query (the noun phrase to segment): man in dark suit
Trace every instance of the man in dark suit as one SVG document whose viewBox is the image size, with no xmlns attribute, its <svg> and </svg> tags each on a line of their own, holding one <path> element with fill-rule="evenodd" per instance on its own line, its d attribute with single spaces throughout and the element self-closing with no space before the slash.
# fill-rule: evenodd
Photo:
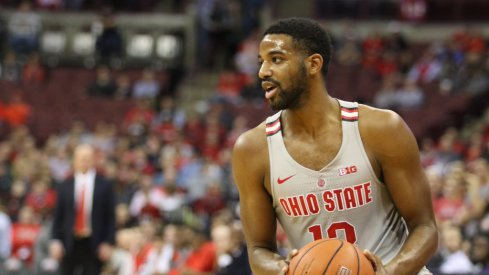
<svg viewBox="0 0 489 275">
<path fill-rule="evenodd" d="M 51 257 L 61 262 L 61 274 L 66 275 L 71 275 L 81 271 L 77 274 L 92 275 L 100 274 L 102 263 L 109 258 L 111 248 L 115 241 L 115 233 L 114 194 L 111 183 L 95 171 L 94 149 L 89 145 L 76 146 L 74 153 L 73 165 L 74 175 L 59 186 L 58 193 L 52 229 L 52 241 L 50 247 Z"/>
</svg>

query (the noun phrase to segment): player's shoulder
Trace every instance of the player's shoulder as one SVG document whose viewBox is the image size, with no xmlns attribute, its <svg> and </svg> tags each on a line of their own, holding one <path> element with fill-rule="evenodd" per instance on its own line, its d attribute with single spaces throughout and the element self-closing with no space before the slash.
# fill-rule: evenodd
<svg viewBox="0 0 489 275">
<path fill-rule="evenodd" d="M 264 121 L 262 123 L 255 127 L 241 134 L 236 141 L 233 150 L 233 154 L 255 155 L 259 155 L 264 152 L 267 146 L 266 131 L 266 125 Z"/>
<path fill-rule="evenodd" d="M 384 133 L 388 133 L 391 131 L 396 131 L 407 126 L 405 124 L 401 116 L 392 110 L 376 108 L 374 107 L 362 104 L 359 104 L 359 120 L 360 128 L 364 128 L 365 130 Z"/>
</svg>

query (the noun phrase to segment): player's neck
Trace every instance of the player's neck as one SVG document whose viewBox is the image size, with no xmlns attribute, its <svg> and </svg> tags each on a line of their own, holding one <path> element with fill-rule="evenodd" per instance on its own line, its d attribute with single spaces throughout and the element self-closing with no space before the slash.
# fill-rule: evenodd
<svg viewBox="0 0 489 275">
<path fill-rule="evenodd" d="M 304 104 L 300 108 L 287 110 L 284 113 L 284 118 L 287 124 L 295 130 L 303 131 L 313 133 L 321 129 L 326 125 L 330 123 L 336 123 L 339 118 L 339 106 L 337 100 L 328 95 L 327 91 L 325 90 L 317 90 L 311 93 L 311 95 Z"/>
</svg>

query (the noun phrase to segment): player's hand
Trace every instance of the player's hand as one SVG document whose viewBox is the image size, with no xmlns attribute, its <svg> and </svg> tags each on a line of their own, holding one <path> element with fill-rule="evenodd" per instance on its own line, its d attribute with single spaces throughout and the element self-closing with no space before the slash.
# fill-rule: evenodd
<svg viewBox="0 0 489 275">
<path fill-rule="evenodd" d="M 376 275 L 387 275 L 388 273 L 381 261 L 380 258 L 371 252 L 367 250 L 364 250 L 364 254 L 367 258 L 372 264 L 373 267 Z"/>
<path fill-rule="evenodd" d="M 296 249 L 292 249 L 288 254 L 286 259 L 284 260 L 286 264 L 282 269 L 281 273 L 279 274 L 283 275 L 286 275 L 288 271 L 288 269 L 291 259 L 297 255 L 298 254 L 298 250 Z"/>
</svg>

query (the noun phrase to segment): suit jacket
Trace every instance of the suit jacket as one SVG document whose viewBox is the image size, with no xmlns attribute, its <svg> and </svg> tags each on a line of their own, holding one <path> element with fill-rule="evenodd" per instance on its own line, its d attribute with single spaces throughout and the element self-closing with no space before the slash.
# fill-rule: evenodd
<svg viewBox="0 0 489 275">
<path fill-rule="evenodd" d="M 112 183 L 102 176 L 96 174 L 95 178 L 92 203 L 91 220 L 91 231 L 90 242 L 93 253 L 96 253 L 99 245 L 103 242 L 111 244 L 115 244 L 115 195 L 113 189 Z M 67 254 L 70 254 L 73 250 L 73 246 L 75 238 L 74 233 L 74 226 L 76 213 L 75 206 L 75 181 L 73 176 L 59 185 L 52 229 L 52 238 L 61 241 Z"/>
</svg>

